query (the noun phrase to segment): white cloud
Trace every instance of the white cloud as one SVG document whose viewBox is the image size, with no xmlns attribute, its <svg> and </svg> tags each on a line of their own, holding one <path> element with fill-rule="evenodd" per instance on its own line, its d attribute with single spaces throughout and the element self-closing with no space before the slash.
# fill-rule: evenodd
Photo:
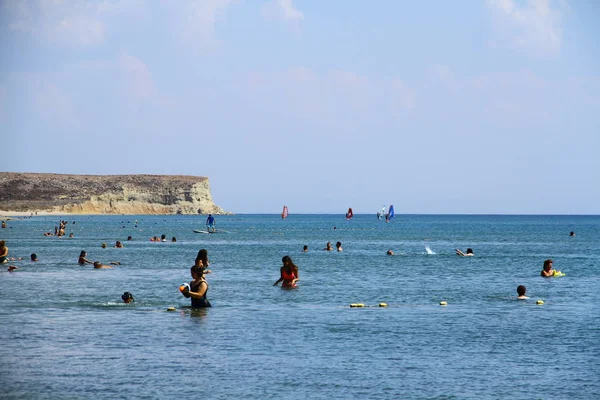
<svg viewBox="0 0 600 400">
<path fill-rule="evenodd" d="M 519 4 L 512 0 L 488 0 L 487 3 L 494 15 L 496 22 L 495 38 L 490 41 L 490 46 L 494 47 L 503 44 L 509 47 L 536 52 L 540 54 L 553 54 L 560 50 L 562 35 L 562 15 L 566 6 L 562 3 L 554 8 L 550 0 L 529 0 L 524 4 Z"/>
<path fill-rule="evenodd" d="M 147 98 L 152 97 L 155 93 L 155 87 L 151 72 L 148 67 L 144 62 L 137 58 L 128 54 L 124 53 L 119 57 L 119 65 L 126 73 L 130 91 L 132 95 L 138 98 Z"/>
<path fill-rule="evenodd" d="M 218 18 L 222 16 L 231 4 L 233 0 L 189 0 L 183 8 L 185 15 L 182 17 L 185 19 L 183 32 L 187 40 L 197 44 L 205 48 L 211 48 L 216 46 L 218 42 L 215 38 L 215 29 Z"/>
<path fill-rule="evenodd" d="M 291 24 L 296 33 L 300 33 L 299 23 L 304 19 L 304 14 L 295 7 L 292 0 L 272 0 L 263 5 L 262 10 L 262 14 L 266 19 L 279 20 Z"/>
<path fill-rule="evenodd" d="M 5 3 L 5 10 L 9 28 L 16 31 L 25 32 L 35 37 L 63 44 L 88 46 L 103 43 L 105 36 L 105 25 L 102 19 L 102 3 L 74 2 L 65 2 L 61 0 L 35 0 L 30 2 L 18 1 Z"/>
</svg>

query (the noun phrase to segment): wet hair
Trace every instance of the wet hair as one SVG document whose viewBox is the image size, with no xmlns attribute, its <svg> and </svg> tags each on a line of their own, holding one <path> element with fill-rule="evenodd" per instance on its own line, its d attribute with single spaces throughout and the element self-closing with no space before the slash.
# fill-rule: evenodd
<svg viewBox="0 0 600 400">
<path fill-rule="evenodd" d="M 202 277 L 204 273 L 204 271 L 202 267 L 196 266 L 192 266 L 190 270 L 190 272 L 199 276 L 200 277 Z"/>
<path fill-rule="evenodd" d="M 85 257 L 86 255 L 86 253 L 83 249 L 80 253 L 80 257 Z"/>
<path fill-rule="evenodd" d="M 132 240 L 132 236 L 128 236 L 127 239 L 128 241 Z"/>
<path fill-rule="evenodd" d="M 467 254 L 473 254 L 473 252 L 472 248 L 467 248 L 466 253 Z"/>
<path fill-rule="evenodd" d="M 526 292 L 526 287 L 522 285 L 519 285 L 517 288 L 517 292 L 519 296 L 524 296 Z"/>
<path fill-rule="evenodd" d="M 5 241 L 4 240 L 0 240 L 0 247 L 4 247 L 5 245 Z"/>
<path fill-rule="evenodd" d="M 101 247 L 104 248 L 106 248 L 106 243 L 102 243 Z"/>
<path fill-rule="evenodd" d="M 336 248 L 337 246 L 338 248 L 342 246 L 342 244 L 339 240 L 336 244 Z"/>
<path fill-rule="evenodd" d="M 31 261 L 36 261 L 37 259 L 37 255 L 34 253 L 33 253 L 30 255 Z"/>
<path fill-rule="evenodd" d="M 133 295 L 129 292 L 124 292 L 122 296 L 121 297 L 124 302 L 135 301 Z"/>
<path fill-rule="evenodd" d="M 570 236 L 575 236 L 575 232 L 573 231 L 571 231 L 570 234 Z"/>
<path fill-rule="evenodd" d="M 93 264 L 94 268 L 97 268 L 101 266 L 102 265 L 99 261 L 95 261 Z"/>
<path fill-rule="evenodd" d="M 195 262 L 199 261 L 197 260 L 202 260 L 203 264 L 204 267 L 208 267 L 209 263 L 208 258 L 208 253 L 206 249 L 200 249 L 196 257 Z"/>
<path fill-rule="evenodd" d="M 161 240 L 166 239 L 166 235 L 164 234 L 161 235 Z"/>
<path fill-rule="evenodd" d="M 553 260 L 552 259 L 548 259 L 544 261 L 543 267 L 545 270 L 548 265 L 549 267 L 549 264 L 553 263 Z"/>
<path fill-rule="evenodd" d="M 173 236 L 171 240 L 172 242 L 176 242 L 177 240 L 175 236 Z"/>
<path fill-rule="evenodd" d="M 306 245 L 304 245 L 303 248 L 303 250 L 306 250 L 304 251 L 308 250 L 308 246 Z"/>
<path fill-rule="evenodd" d="M 290 266 L 292 268 L 297 270 L 297 267 L 293 262 L 290 256 L 287 255 L 282 258 L 283 265 L 287 267 L 288 266 Z"/>
<path fill-rule="evenodd" d="M 389 255 L 393 255 L 393 251 L 390 249 L 388 250 L 387 250 L 386 254 Z"/>
</svg>

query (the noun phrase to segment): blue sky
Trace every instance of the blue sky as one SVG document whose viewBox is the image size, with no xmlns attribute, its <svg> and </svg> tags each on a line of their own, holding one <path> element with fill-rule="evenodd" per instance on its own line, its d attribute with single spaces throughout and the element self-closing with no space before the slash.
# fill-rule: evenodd
<svg viewBox="0 0 600 400">
<path fill-rule="evenodd" d="M 239 213 L 278 213 L 285 203 L 292 213 L 344 213 L 349 206 L 357 213 L 372 213 L 393 202 L 397 213 L 437 213 L 600 214 L 600 23 L 600 3 L 593 1 L 404 1 L 290 0 L 122 1 L 0 0 L 0 127 L 3 149 L 0 171 L 88 174 L 179 174 L 209 177 L 215 202 L 227 210 Z"/>
</svg>

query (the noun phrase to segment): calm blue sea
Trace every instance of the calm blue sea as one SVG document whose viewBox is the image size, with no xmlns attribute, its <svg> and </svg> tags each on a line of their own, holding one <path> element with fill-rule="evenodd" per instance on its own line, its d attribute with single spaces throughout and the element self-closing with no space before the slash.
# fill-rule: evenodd
<svg viewBox="0 0 600 400">
<path fill-rule="evenodd" d="M 205 216 L 67 216 L 67 233 L 74 232 L 75 238 L 44 237 L 42 233 L 53 230 L 61 217 L 40 217 L 8 221 L 8 228 L 0 230 L 0 238 L 6 241 L 12 257 L 24 257 L 15 273 L 0 272 L 0 399 L 170 399 L 175 398 L 246 399 L 600 399 L 600 216 L 506 216 L 398 215 L 389 225 L 370 215 L 358 215 L 348 222 L 343 215 L 291 215 L 284 221 L 277 215 L 217 216 L 217 227 L 227 232 L 216 234 L 197 234 L 192 229 L 205 228 Z M 189 270 L 200 248 L 208 249 L 213 273 L 208 275 L 211 309 L 193 311 L 177 287 L 190 279 Z M 300 270 L 299 289 L 289 290 L 273 287 L 284 255 L 290 255 Z M 80 250 L 86 250 L 90 260 L 119 261 L 123 264 L 107 271 L 76 265 Z M 539 276 L 544 259 L 553 258 L 555 268 L 567 273 L 565 277 L 544 279 Z M 327 241 L 342 241 L 344 252 L 323 252 Z M 516 301 L 516 286 L 525 284 L 530 300 Z M 454 249 L 472 247 L 476 257 L 456 257 Z M 127 290 L 135 295 L 135 304 L 123 304 L 119 296 Z M 164 234 L 178 242 L 153 243 L 148 238 Z M 385 301 L 390 307 L 349 308 L 351 302 L 373 306 Z M 27 260 L 34 251 L 40 260 L 35 264 Z M 125 243 L 122 249 L 112 248 L 117 239 Z M 310 252 L 300 252 L 305 243 Z M 387 257 L 388 248 L 397 254 Z"/>
</svg>

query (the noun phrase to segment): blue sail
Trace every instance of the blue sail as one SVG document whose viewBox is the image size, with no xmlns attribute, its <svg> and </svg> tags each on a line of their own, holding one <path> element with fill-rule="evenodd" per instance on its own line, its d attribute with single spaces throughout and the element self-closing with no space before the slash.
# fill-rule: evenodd
<svg viewBox="0 0 600 400">
<path fill-rule="evenodd" d="M 388 212 L 388 219 L 390 219 L 394 218 L 395 214 L 393 205 L 390 205 Z"/>
</svg>

